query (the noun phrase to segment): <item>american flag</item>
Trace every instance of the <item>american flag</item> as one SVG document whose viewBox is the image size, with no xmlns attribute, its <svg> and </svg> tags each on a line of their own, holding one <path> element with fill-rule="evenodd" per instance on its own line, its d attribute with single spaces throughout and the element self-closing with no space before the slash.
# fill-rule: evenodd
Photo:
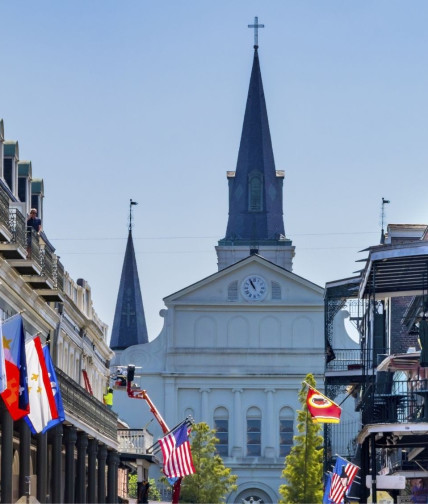
<svg viewBox="0 0 428 504">
<path fill-rule="evenodd" d="M 337 457 L 336 463 L 334 469 L 331 479 L 331 484 L 329 498 L 330 501 L 335 504 L 341 504 L 344 500 L 344 496 L 347 491 L 351 486 L 354 479 L 359 469 L 359 467 L 355 465 L 340 457 Z M 342 478 L 345 476 L 341 474 L 344 471 L 348 480 L 345 480 L 346 486 L 344 486 Z"/>
<path fill-rule="evenodd" d="M 184 424 L 158 441 L 162 451 L 164 464 L 163 465 L 163 470 L 165 475 L 170 478 L 187 476 L 195 473 L 188 436 L 188 428 L 186 424 Z"/>
</svg>

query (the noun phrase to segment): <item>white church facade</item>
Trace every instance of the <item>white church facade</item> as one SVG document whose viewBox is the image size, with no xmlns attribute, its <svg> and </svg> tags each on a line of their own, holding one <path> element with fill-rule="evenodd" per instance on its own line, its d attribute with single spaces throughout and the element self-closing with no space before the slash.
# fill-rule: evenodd
<svg viewBox="0 0 428 504">
<path fill-rule="evenodd" d="M 279 498 L 278 490 L 285 457 L 290 448 L 295 427 L 296 410 L 300 407 L 297 394 L 306 373 L 311 371 L 321 383 L 324 370 L 323 305 L 323 289 L 316 285 L 258 256 L 253 255 L 182 290 L 165 298 L 164 327 L 160 335 L 153 341 L 146 344 L 131 346 L 118 354 L 115 365 L 135 364 L 141 377 L 136 380 L 148 393 L 171 428 L 190 414 L 196 422 L 203 421 L 217 429 L 220 444 L 218 448 L 226 466 L 238 475 L 238 491 L 228 497 L 228 502 L 240 502 L 251 497 L 267 502 L 277 502 Z M 115 407 L 132 427 L 140 427 L 153 418 L 147 406 L 125 396 L 125 392 L 116 392 Z M 246 279 L 258 279 L 266 288 L 263 299 L 256 301 L 248 300 L 245 293 Z M 157 436 L 161 436 L 160 428 L 153 422 L 149 428 Z"/>
<path fill-rule="evenodd" d="M 116 353 L 112 366 L 136 365 L 139 376 L 135 381 L 147 391 L 170 428 L 191 415 L 196 422 L 204 421 L 216 430 L 219 441 L 218 450 L 225 463 L 238 477 L 238 489 L 226 498 L 231 503 L 252 499 L 266 503 L 279 501 L 279 486 L 285 482 L 281 477 L 285 457 L 289 452 L 296 429 L 296 410 L 300 408 L 298 392 L 307 373 L 311 371 L 322 388 L 325 364 L 324 331 L 324 289 L 292 272 L 294 245 L 285 235 L 282 200 L 284 173 L 275 168 L 259 62 L 258 49 L 256 44 L 236 172 L 227 171 L 229 187 L 229 214 L 226 235 L 217 244 L 218 271 L 207 277 L 164 298 L 166 308 L 160 312 L 165 321 L 161 333 L 151 341 L 145 341 L 146 335 L 138 335 L 138 318 L 144 318 L 133 251 L 131 230 L 126 254 L 110 346 Z M 128 398 L 125 391 L 116 391 L 114 408 L 132 428 L 141 428 L 148 425 L 156 440 L 163 434 L 145 403 Z M 127 304 L 135 314 L 135 320 L 126 317 L 121 293 L 127 292 Z M 137 302 L 129 305 L 134 288 Z"/>
</svg>

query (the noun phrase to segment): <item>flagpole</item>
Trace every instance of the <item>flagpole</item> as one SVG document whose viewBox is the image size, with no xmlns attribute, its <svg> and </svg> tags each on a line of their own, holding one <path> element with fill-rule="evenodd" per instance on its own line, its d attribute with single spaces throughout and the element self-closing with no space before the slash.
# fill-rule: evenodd
<svg viewBox="0 0 428 504">
<path fill-rule="evenodd" d="M 307 443 L 308 427 L 309 411 L 306 405 L 306 423 L 305 444 L 305 448 L 304 469 L 304 501 L 306 504 L 306 487 L 307 477 L 306 473 L 307 467 L 307 449 L 308 441 Z"/>
</svg>

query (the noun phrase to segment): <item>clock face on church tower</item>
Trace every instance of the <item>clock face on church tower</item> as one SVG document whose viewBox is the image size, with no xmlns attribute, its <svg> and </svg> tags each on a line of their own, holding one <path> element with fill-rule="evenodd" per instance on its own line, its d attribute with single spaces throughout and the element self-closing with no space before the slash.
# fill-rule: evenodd
<svg viewBox="0 0 428 504">
<path fill-rule="evenodd" d="M 248 301 L 259 301 L 265 298 L 267 291 L 267 286 L 265 280 L 261 276 L 255 275 L 250 275 L 243 280 L 241 287 L 241 292 L 244 298 Z"/>
</svg>

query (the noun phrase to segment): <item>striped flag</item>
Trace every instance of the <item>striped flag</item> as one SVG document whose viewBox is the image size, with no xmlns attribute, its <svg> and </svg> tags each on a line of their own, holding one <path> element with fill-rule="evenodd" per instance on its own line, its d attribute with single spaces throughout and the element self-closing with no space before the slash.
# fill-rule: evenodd
<svg viewBox="0 0 428 504">
<path fill-rule="evenodd" d="M 45 359 L 43 353 L 42 343 L 39 336 L 37 336 L 25 344 L 25 352 L 27 357 L 28 389 L 30 400 L 30 411 L 25 418 L 33 433 L 41 432 L 51 420 L 58 418 L 58 412 L 50 381 Z"/>
<path fill-rule="evenodd" d="M 163 472 L 168 478 L 181 477 L 196 473 L 193 463 L 188 435 L 187 425 L 183 424 L 178 428 L 161 439 L 159 441 L 163 456 Z"/>
<path fill-rule="evenodd" d="M 350 488 L 355 477 L 359 469 L 359 467 L 338 456 L 336 462 L 331 478 L 331 482 L 329 498 L 330 501 L 335 504 L 340 504 L 344 502 L 344 497 L 346 493 Z"/>
</svg>

